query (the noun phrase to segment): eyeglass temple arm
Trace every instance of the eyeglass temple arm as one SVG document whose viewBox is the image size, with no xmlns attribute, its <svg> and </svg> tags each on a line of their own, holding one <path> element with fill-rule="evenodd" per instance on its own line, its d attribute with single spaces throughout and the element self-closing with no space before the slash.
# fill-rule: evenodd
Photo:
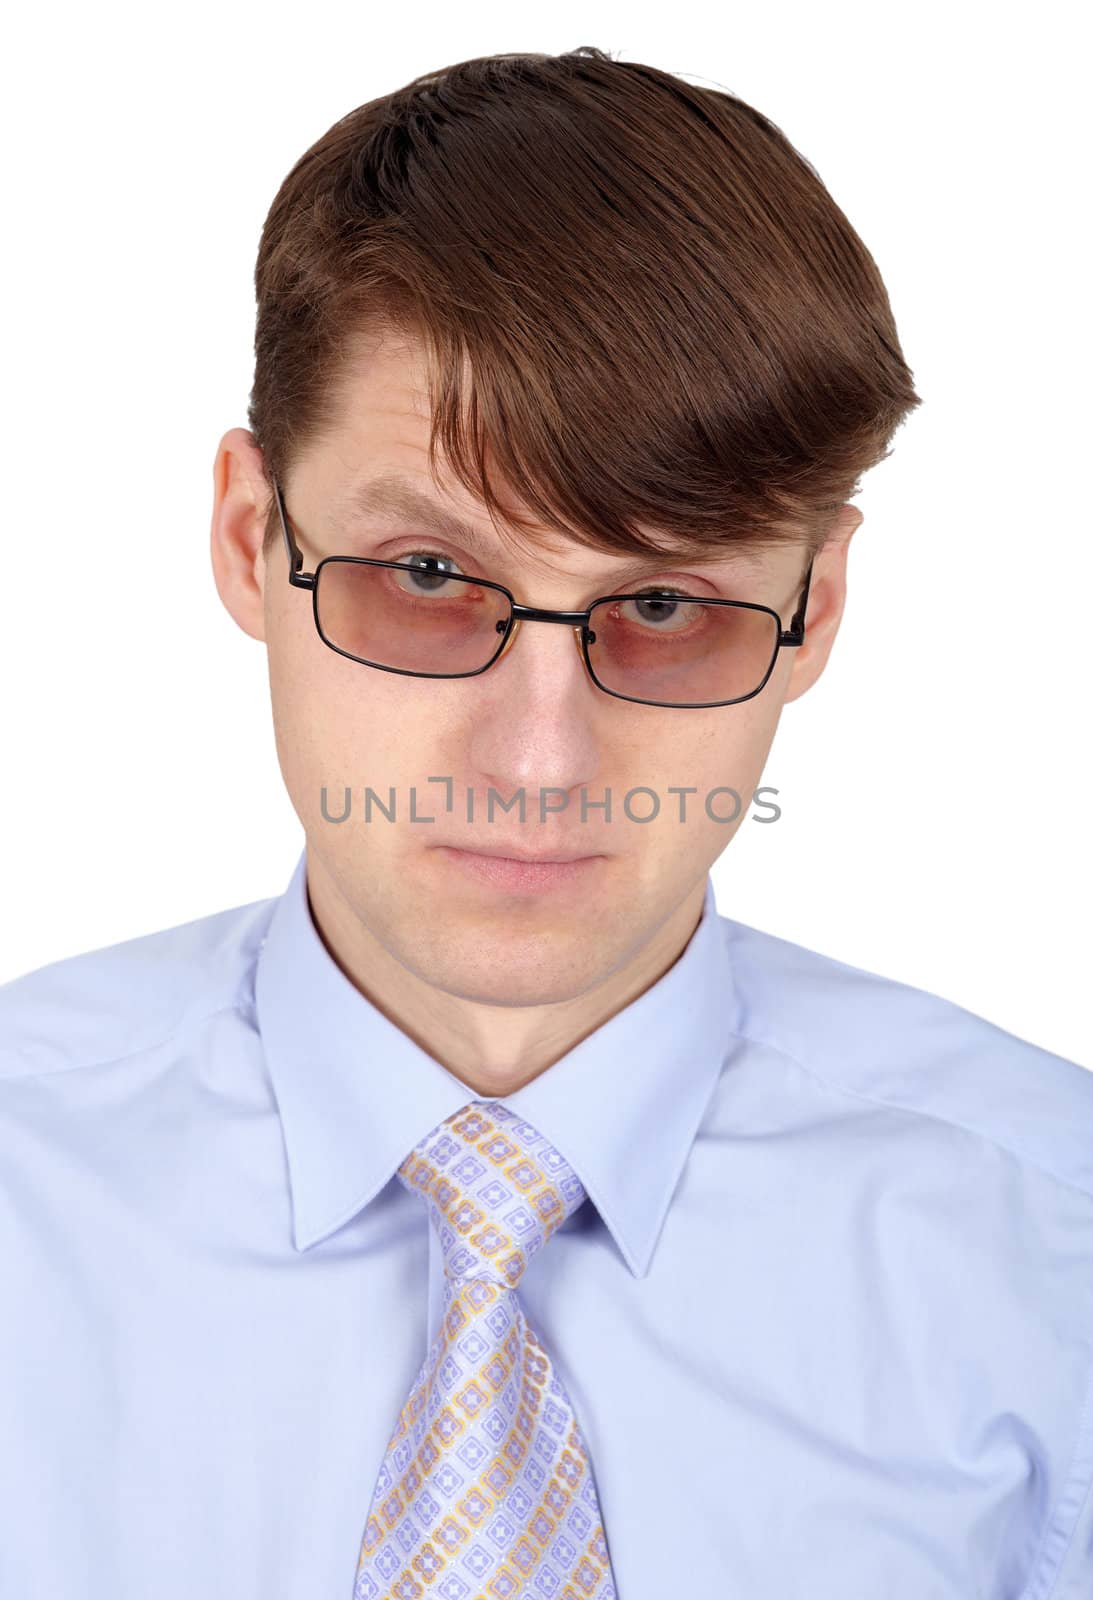
<svg viewBox="0 0 1093 1600">
<path fill-rule="evenodd" d="M 780 644 L 784 646 L 795 646 L 804 642 L 805 622 L 813 563 L 814 558 L 811 558 L 806 571 L 801 598 L 789 628 L 780 634 Z"/>
<path fill-rule="evenodd" d="M 297 545 L 289 526 L 281 488 L 275 476 L 272 483 L 289 564 L 289 582 L 295 586 L 310 589 L 315 587 L 315 575 L 301 572 L 303 556 Z"/>
</svg>

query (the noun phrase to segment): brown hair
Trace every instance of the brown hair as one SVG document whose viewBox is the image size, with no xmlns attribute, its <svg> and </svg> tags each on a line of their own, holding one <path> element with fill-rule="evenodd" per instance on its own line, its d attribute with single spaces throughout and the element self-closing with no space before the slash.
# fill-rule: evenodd
<svg viewBox="0 0 1093 1600">
<path fill-rule="evenodd" d="M 302 450 L 337 422 L 368 334 L 391 332 L 421 341 L 433 410 L 428 459 L 434 474 L 438 436 L 453 475 L 497 517 L 526 534 L 531 527 L 488 477 L 488 462 L 541 522 L 594 549 L 642 554 L 799 540 L 815 552 L 838 505 L 859 491 L 861 474 L 889 454 L 892 434 L 920 400 L 903 357 L 879 268 L 813 169 L 769 119 L 730 93 L 695 87 L 666 72 L 585 46 L 562 54 L 514 53 L 475 58 L 427 74 L 346 114 L 303 154 L 282 182 L 264 224 L 256 264 L 255 378 L 247 416 L 271 477 L 283 485 Z M 266 526 L 267 547 L 280 528 L 272 500 Z"/>
</svg>

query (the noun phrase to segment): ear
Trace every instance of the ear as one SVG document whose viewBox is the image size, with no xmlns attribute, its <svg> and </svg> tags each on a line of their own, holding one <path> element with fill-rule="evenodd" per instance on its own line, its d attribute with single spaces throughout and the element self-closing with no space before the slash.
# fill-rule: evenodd
<svg viewBox="0 0 1093 1600">
<path fill-rule="evenodd" d="M 848 502 L 840 507 L 833 520 L 824 543 L 814 560 L 805 621 L 805 637 L 803 643 L 790 651 L 793 663 L 784 700 L 788 703 L 803 694 L 820 676 L 831 652 L 844 608 L 846 592 L 846 563 L 850 538 L 865 518 L 859 508 Z"/>
<path fill-rule="evenodd" d="M 214 497 L 211 530 L 211 558 L 217 589 L 223 604 L 240 628 L 254 639 L 265 640 L 264 604 L 265 560 L 261 547 L 269 492 L 264 475 L 262 453 L 250 431 L 238 427 L 227 431 L 220 443 L 213 467 Z"/>
</svg>

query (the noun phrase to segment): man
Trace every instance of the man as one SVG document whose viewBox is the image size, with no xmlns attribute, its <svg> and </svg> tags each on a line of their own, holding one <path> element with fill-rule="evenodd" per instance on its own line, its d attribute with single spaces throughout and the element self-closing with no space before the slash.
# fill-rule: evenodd
<svg viewBox="0 0 1093 1600">
<path fill-rule="evenodd" d="M 1093 1077 L 950 1003 L 720 916 L 709 872 L 750 807 L 780 716 L 823 672 L 843 610 L 855 486 L 917 401 L 876 266 L 814 172 L 767 120 L 737 100 L 586 49 L 464 62 L 343 117 L 283 182 L 262 232 L 252 427 L 226 432 L 215 457 L 212 556 L 218 590 L 234 622 L 267 647 L 276 744 L 305 845 L 285 894 L 42 968 L 4 987 L 0 1235 L 9 1307 L 0 1332 L 0 1594 L 43 1600 L 277 1596 L 289 1600 L 650 1600 L 716 1594 L 759 1600 L 1076 1600 L 1093 1594 Z"/>
</svg>

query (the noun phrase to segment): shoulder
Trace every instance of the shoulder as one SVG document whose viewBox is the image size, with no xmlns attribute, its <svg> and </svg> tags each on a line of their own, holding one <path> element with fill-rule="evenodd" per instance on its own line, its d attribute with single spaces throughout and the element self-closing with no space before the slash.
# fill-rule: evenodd
<svg viewBox="0 0 1093 1600">
<path fill-rule="evenodd" d="M 844 962 L 727 917 L 719 917 L 738 1005 L 738 1033 L 778 1052 L 840 1094 L 943 1122 L 989 1141 L 1046 1174 L 1093 1196 L 1093 1071 L 1018 1036 L 940 995 Z"/>
<path fill-rule="evenodd" d="M 255 961 L 277 897 L 269 897 L 56 961 L 0 984 L 0 1080 L 20 1079 L 119 1060 L 161 1046 L 217 1011 L 251 1002 Z"/>
</svg>

